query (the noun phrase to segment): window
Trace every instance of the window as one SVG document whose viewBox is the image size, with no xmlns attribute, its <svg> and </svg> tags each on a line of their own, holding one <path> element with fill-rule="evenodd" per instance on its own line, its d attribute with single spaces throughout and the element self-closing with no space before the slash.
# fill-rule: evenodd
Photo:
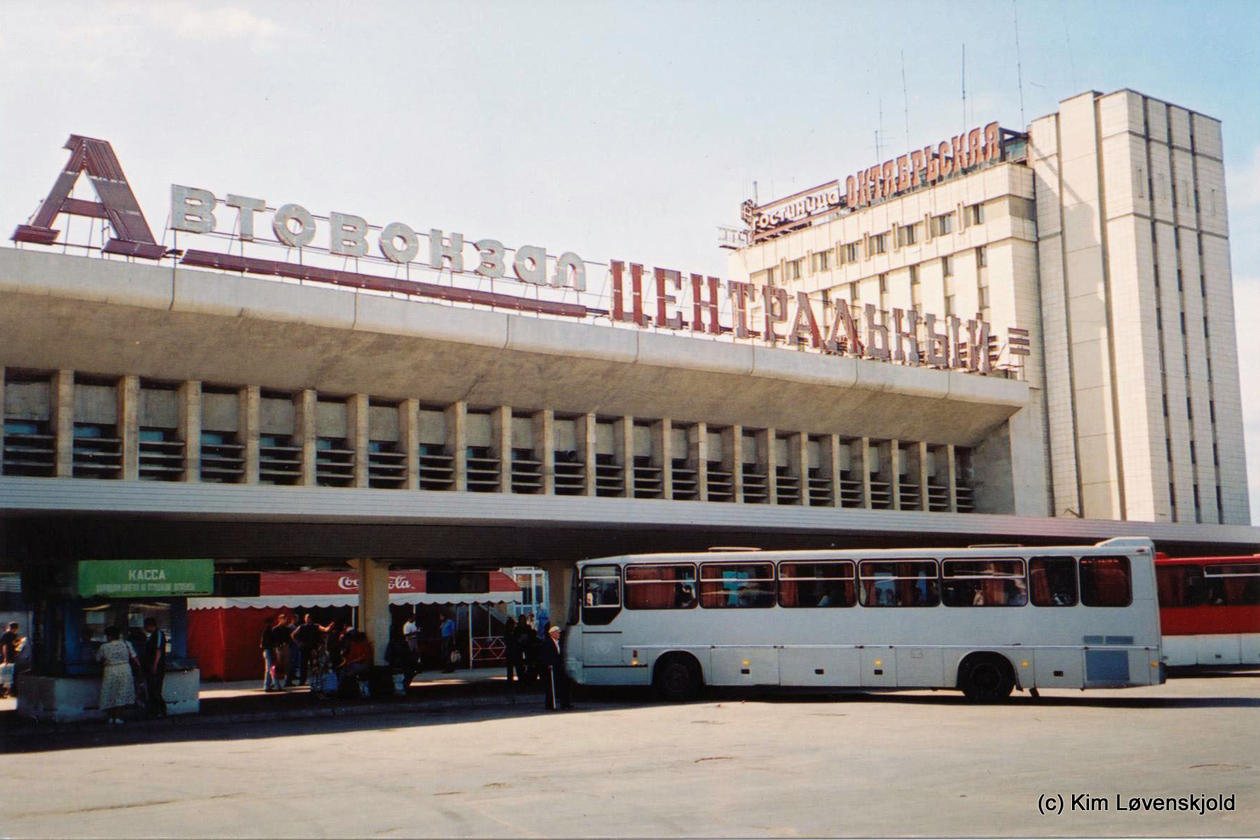
<svg viewBox="0 0 1260 840">
<path fill-rule="evenodd" d="M 984 204 L 976 203 L 965 208 L 966 218 L 967 225 L 974 225 L 983 224 L 985 220 Z"/>
<path fill-rule="evenodd" d="M 884 254 L 887 249 L 887 239 L 888 233 L 873 235 L 869 237 L 869 251 L 871 255 Z"/>
<path fill-rule="evenodd" d="M 783 607 L 853 607 L 856 602 L 855 573 L 853 562 L 845 561 L 826 561 L 814 563 L 782 563 L 779 568 L 779 605 Z"/>
<path fill-rule="evenodd" d="M 858 262 L 859 257 L 859 242 L 854 242 L 842 246 L 843 262 L 848 263 Z"/>
<path fill-rule="evenodd" d="M 813 255 L 813 268 L 815 272 L 829 271 L 831 267 L 831 251 L 823 251 Z"/>
<path fill-rule="evenodd" d="M 620 610 L 620 568 L 614 565 L 585 566 L 582 576 L 582 619 L 584 623 L 592 625 L 602 625 L 610 623 Z"/>
<path fill-rule="evenodd" d="M 849 296 L 851 304 L 856 304 L 859 300 L 859 282 L 851 282 L 849 285 Z"/>
<path fill-rule="evenodd" d="M 692 564 L 671 564 L 667 565 L 629 565 L 625 567 L 625 605 L 627 609 L 688 609 L 696 607 L 696 567 Z"/>
<path fill-rule="evenodd" d="M 878 274 L 878 285 L 880 294 L 886 294 L 888 290 L 887 274 Z"/>
<path fill-rule="evenodd" d="M 987 251 L 985 246 L 980 246 L 976 248 L 976 262 L 977 268 L 983 268 L 987 266 Z"/>
<path fill-rule="evenodd" d="M 1157 566 L 1156 573 L 1158 600 L 1161 607 L 1187 607 L 1200 605 L 1207 601 L 1207 589 L 1203 576 L 1203 568 L 1197 565 L 1180 565 L 1176 566 Z"/>
<path fill-rule="evenodd" d="M 1029 568 L 1032 603 L 1039 607 L 1067 607 L 1076 606 L 1078 599 L 1077 589 L 1076 560 L 1070 557 L 1038 557 L 1030 559 Z"/>
<path fill-rule="evenodd" d="M 949 256 L 945 256 L 941 258 L 942 272 L 944 277 L 949 277 L 953 276 L 952 258 Z"/>
<path fill-rule="evenodd" d="M 700 603 L 703 608 L 741 608 L 745 607 L 762 608 L 775 606 L 775 586 L 773 565 L 769 563 L 707 563 L 700 566 Z"/>
<path fill-rule="evenodd" d="M 986 286 L 981 286 L 979 289 L 979 304 L 981 309 L 989 308 L 990 304 L 989 288 Z"/>
<path fill-rule="evenodd" d="M 935 607 L 939 602 L 937 570 L 935 561 L 861 561 L 860 566 L 861 582 L 860 595 L 862 605 L 868 607 Z"/>
<path fill-rule="evenodd" d="M 1131 603 L 1131 577 L 1129 560 L 1125 557 L 1086 557 L 1080 559 L 1080 583 L 1081 601 L 1086 607 L 1123 607 Z"/>
<path fill-rule="evenodd" d="M 955 305 L 955 295 L 947 295 L 945 298 L 945 313 L 946 317 L 952 316 L 956 314 Z"/>
<path fill-rule="evenodd" d="M 942 214 L 931 218 L 931 232 L 932 236 L 939 236 L 951 233 L 953 229 L 953 213 Z"/>
<path fill-rule="evenodd" d="M 918 285 L 920 283 L 919 268 L 918 264 L 909 266 L 910 282 L 912 286 Z"/>
<path fill-rule="evenodd" d="M 1260 564 L 1230 564 L 1207 566 L 1204 570 L 1206 589 L 1206 602 L 1217 605 L 1236 606 L 1253 606 L 1260 605 Z"/>
<path fill-rule="evenodd" d="M 1024 606 L 1028 601 L 1027 585 L 1025 579 L 1024 561 L 1019 559 L 1003 560 L 945 560 L 942 565 L 942 601 L 946 606 L 955 607 L 986 606 Z"/>
<path fill-rule="evenodd" d="M 802 274 L 804 258 L 785 262 L 785 281 L 799 280 Z"/>
<path fill-rule="evenodd" d="M 901 226 L 897 228 L 897 245 L 900 247 L 916 244 L 918 237 L 918 224 L 912 225 Z"/>
</svg>

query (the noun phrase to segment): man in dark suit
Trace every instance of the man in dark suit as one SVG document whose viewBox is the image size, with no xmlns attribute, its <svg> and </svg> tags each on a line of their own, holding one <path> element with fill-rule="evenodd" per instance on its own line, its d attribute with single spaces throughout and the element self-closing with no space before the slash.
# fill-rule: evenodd
<svg viewBox="0 0 1260 840">
<path fill-rule="evenodd" d="M 166 703 L 163 697 L 163 687 L 166 668 L 166 650 L 167 638 L 165 633 L 157 627 L 156 620 L 150 617 L 145 619 L 144 628 L 147 635 L 142 662 L 146 682 L 148 714 L 153 717 L 165 717 L 167 713 Z"/>
<path fill-rule="evenodd" d="M 550 710 L 571 708 L 567 676 L 565 672 L 563 652 L 560 637 L 560 627 L 553 626 L 548 629 L 547 639 L 542 642 L 539 656 L 545 693 L 545 709 Z"/>
</svg>

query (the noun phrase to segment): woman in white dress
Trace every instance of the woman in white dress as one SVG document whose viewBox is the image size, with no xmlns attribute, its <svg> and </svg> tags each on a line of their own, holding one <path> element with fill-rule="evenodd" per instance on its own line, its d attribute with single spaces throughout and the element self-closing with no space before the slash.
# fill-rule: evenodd
<svg viewBox="0 0 1260 840">
<path fill-rule="evenodd" d="M 120 631 L 115 627 L 106 628 L 106 641 L 97 652 L 97 660 L 103 663 L 103 674 L 99 706 L 108 716 L 107 722 L 111 724 L 122 724 L 121 709 L 135 703 L 136 695 L 131 663 L 136 660 L 136 654 L 130 643 L 120 639 Z"/>
</svg>

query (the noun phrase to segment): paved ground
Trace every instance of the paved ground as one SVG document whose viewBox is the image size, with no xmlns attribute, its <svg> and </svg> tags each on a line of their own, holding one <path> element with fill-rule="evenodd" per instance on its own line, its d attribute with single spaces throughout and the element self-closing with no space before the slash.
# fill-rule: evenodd
<svg viewBox="0 0 1260 840">
<path fill-rule="evenodd" d="M 1179 679 L 1163 687 L 1099 692 L 1047 692 L 1039 702 L 1019 695 L 1008 705 L 977 707 L 948 692 L 838 697 L 724 695 L 689 705 L 663 706 L 643 697 L 586 699 L 571 713 L 542 713 L 539 703 L 404 708 L 378 713 L 233 724 L 211 722 L 173 726 L 77 727 L 41 748 L 28 736 L 11 740 L 0 817 L 0 835 L 18 837 L 458 836 L 462 837 L 960 835 L 1255 835 L 1260 822 L 1260 676 Z M 1233 795 L 1232 814 L 1118 812 L 1115 796 Z M 1108 810 L 1071 810 L 1074 793 L 1105 798 Z M 1062 794 L 1066 814 L 1039 815 L 1039 796 Z"/>
</svg>

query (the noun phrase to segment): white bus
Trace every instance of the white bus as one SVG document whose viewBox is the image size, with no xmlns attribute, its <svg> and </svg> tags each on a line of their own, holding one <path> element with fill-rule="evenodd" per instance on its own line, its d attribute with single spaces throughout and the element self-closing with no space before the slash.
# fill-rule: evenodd
<svg viewBox="0 0 1260 840">
<path fill-rule="evenodd" d="M 714 549 L 707 553 L 628 556 L 579 562 L 565 643 L 567 672 L 577 684 L 655 686 L 668 700 L 692 699 L 706 686 L 777 686 L 869 689 L 956 688 L 977 702 L 1005 699 L 1013 689 L 1121 687 L 1164 683 L 1152 543 L 1144 539 L 1128 538 L 1075 547 L 975 547 L 960 549 L 781 551 Z"/>
</svg>

